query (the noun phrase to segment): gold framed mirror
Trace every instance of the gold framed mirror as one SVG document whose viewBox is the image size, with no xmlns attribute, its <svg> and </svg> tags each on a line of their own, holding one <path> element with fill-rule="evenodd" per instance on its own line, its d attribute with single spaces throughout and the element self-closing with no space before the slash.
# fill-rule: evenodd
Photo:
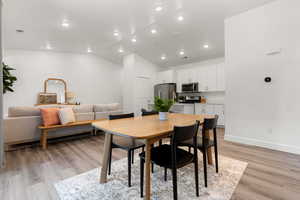
<svg viewBox="0 0 300 200">
<path fill-rule="evenodd" d="M 57 96 L 57 103 L 59 104 L 63 104 L 67 103 L 67 95 L 66 97 L 67 90 L 67 86 L 66 82 L 62 79 L 52 78 L 48 78 L 44 83 L 44 93 L 55 93 Z"/>
</svg>

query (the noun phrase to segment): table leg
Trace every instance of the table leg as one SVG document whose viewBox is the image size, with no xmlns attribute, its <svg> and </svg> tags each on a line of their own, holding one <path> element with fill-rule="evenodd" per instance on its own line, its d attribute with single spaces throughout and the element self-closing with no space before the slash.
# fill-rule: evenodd
<svg viewBox="0 0 300 200">
<path fill-rule="evenodd" d="M 47 130 L 43 130 L 42 133 L 41 142 L 43 150 L 46 150 L 47 148 L 47 138 L 48 134 Z"/>
<path fill-rule="evenodd" d="M 146 170 L 145 169 L 146 173 L 145 178 L 146 182 L 145 187 L 146 187 L 145 189 L 146 193 L 145 198 L 146 200 L 150 200 L 151 196 L 151 145 L 152 143 L 148 140 L 146 143 L 146 156 L 145 160 Z"/>
<path fill-rule="evenodd" d="M 103 154 L 102 167 L 100 174 L 100 183 L 106 183 L 107 181 L 107 173 L 109 158 L 109 154 L 111 146 L 111 141 L 112 135 L 108 133 L 105 133 L 105 138 L 104 149 Z"/>
<path fill-rule="evenodd" d="M 213 158 L 212 153 L 212 147 L 210 147 L 209 149 L 208 147 L 207 155 L 208 163 L 209 165 L 213 165 L 213 161 L 212 156 Z M 205 133 L 206 136 L 209 140 L 210 138 L 210 133 L 208 129 Z"/>
</svg>

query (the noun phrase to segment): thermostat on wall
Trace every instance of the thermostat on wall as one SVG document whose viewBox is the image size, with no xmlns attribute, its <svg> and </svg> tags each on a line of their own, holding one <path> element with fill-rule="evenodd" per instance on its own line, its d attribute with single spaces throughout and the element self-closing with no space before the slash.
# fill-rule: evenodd
<svg viewBox="0 0 300 200">
<path fill-rule="evenodd" d="M 273 55 L 280 54 L 282 51 L 282 49 L 280 48 L 276 49 L 271 49 L 266 52 L 266 55 L 271 56 L 269 55 Z"/>
</svg>

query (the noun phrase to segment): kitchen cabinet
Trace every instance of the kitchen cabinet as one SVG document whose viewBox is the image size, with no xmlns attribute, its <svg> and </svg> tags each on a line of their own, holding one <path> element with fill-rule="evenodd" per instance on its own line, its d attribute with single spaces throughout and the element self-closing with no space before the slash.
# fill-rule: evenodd
<svg viewBox="0 0 300 200">
<path fill-rule="evenodd" d="M 176 74 L 177 76 L 177 82 L 176 80 L 177 86 L 177 92 L 181 92 L 182 91 L 181 89 L 181 85 L 184 84 L 189 83 L 198 82 L 197 77 L 197 69 L 193 68 L 189 69 L 183 69 L 177 70 Z"/>
<path fill-rule="evenodd" d="M 225 124 L 225 118 L 224 105 L 220 104 L 195 104 L 195 114 L 204 114 L 215 115 L 217 114 L 219 116 L 218 123 L 219 126 L 224 126 Z"/>
<path fill-rule="evenodd" d="M 215 91 L 217 88 L 217 71 L 216 73 L 217 66 L 215 65 L 210 65 L 208 66 L 199 67 L 197 71 L 197 81 L 195 81 L 199 83 L 199 91 Z"/>
<path fill-rule="evenodd" d="M 186 114 L 194 114 L 194 104 L 184 104 L 184 106 L 183 113 Z"/>
<path fill-rule="evenodd" d="M 225 65 L 224 63 L 220 63 L 218 64 L 211 64 L 209 65 L 190 68 L 184 69 L 180 69 L 176 70 L 176 73 L 169 73 L 168 75 L 160 75 L 163 77 L 169 77 L 173 74 L 175 76 L 172 80 L 177 82 L 177 92 L 182 92 L 181 87 L 182 84 L 196 82 L 199 84 L 199 91 L 204 92 L 225 91 Z M 160 78 L 161 82 L 168 78 Z"/>
<path fill-rule="evenodd" d="M 172 70 L 168 70 L 166 71 L 158 72 L 157 79 L 157 84 L 168 83 L 172 83 L 176 82 L 174 80 L 174 71 Z"/>
<path fill-rule="evenodd" d="M 175 113 L 193 114 L 194 114 L 194 104 L 174 104 L 171 108 L 170 110 Z"/>
<path fill-rule="evenodd" d="M 215 114 L 217 114 L 219 116 L 218 121 L 218 125 L 220 125 L 224 126 L 225 124 L 225 114 L 224 105 L 214 105 L 214 110 Z"/>
</svg>

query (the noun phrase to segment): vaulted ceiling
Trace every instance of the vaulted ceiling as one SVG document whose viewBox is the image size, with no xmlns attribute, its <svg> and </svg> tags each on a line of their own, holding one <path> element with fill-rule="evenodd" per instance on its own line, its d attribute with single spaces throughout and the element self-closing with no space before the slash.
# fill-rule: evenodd
<svg viewBox="0 0 300 200">
<path fill-rule="evenodd" d="M 4 48 L 10 49 L 42 50 L 81 53 L 93 53 L 116 63 L 121 63 L 124 55 L 134 52 L 160 66 L 171 66 L 194 62 L 224 56 L 224 19 L 231 16 L 266 3 L 273 0 L 3 0 L 3 38 Z M 134 37 L 137 42 L 131 42 Z"/>
</svg>

